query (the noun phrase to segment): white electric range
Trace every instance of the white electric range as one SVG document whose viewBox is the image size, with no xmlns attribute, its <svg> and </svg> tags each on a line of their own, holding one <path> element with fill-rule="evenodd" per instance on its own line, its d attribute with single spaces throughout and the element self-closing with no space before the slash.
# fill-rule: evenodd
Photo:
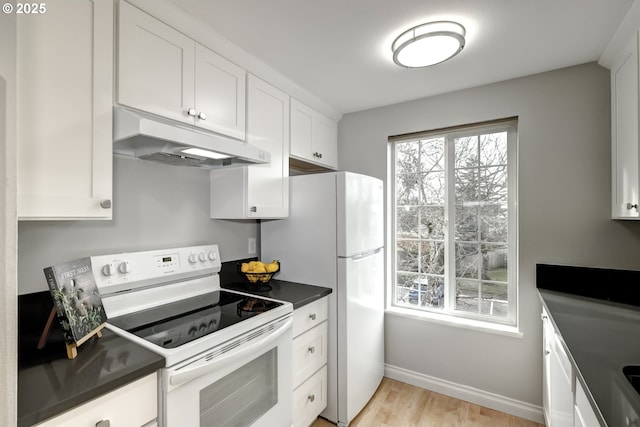
<svg viewBox="0 0 640 427">
<path fill-rule="evenodd" d="M 166 366 L 159 376 L 159 426 L 166 427 L 245 426 L 266 427 L 291 426 L 292 307 L 290 303 L 221 289 L 219 275 L 221 264 L 218 244 L 148 251 L 95 256 L 91 257 L 93 273 L 108 317 L 107 328 L 166 357 Z"/>
</svg>

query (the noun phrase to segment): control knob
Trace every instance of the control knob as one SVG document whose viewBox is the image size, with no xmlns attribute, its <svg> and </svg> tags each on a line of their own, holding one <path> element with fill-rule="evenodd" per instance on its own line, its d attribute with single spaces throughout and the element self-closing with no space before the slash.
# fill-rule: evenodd
<svg viewBox="0 0 640 427">
<path fill-rule="evenodd" d="M 208 259 L 211 261 L 215 261 L 217 258 L 217 256 L 215 252 L 213 251 L 209 251 L 208 255 Z"/>
<path fill-rule="evenodd" d="M 125 274 L 129 273 L 131 271 L 131 267 L 128 261 L 124 261 L 119 265 L 118 270 L 121 272 L 119 273 Z"/>
<path fill-rule="evenodd" d="M 204 252 L 201 252 L 198 257 L 198 258 L 201 262 L 205 262 L 207 260 L 207 256 L 206 255 Z"/>
<path fill-rule="evenodd" d="M 108 277 L 113 275 L 115 272 L 115 268 L 113 264 L 111 263 L 110 263 L 103 266 L 102 271 L 103 275 Z"/>
<path fill-rule="evenodd" d="M 197 332 L 197 328 L 195 326 L 191 326 L 188 331 L 188 335 L 193 337 L 194 336 L 195 336 Z"/>
<path fill-rule="evenodd" d="M 189 253 L 188 259 L 189 263 L 193 264 L 197 262 L 196 254 L 192 253 L 190 255 Z"/>
</svg>

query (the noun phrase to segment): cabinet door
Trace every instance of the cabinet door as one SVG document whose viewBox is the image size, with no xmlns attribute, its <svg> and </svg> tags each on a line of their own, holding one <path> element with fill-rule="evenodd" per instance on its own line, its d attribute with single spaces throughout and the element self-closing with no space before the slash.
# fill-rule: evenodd
<svg viewBox="0 0 640 427">
<path fill-rule="evenodd" d="M 125 426 L 151 426 L 157 417 L 157 403 L 158 399 L 157 386 L 157 375 L 154 373 L 82 405 L 42 423 L 37 427 L 95 427 L 101 422 L 109 422 L 112 427 Z"/>
<path fill-rule="evenodd" d="M 309 161 L 312 151 L 312 134 L 313 110 L 300 102 L 292 98 L 291 101 L 291 132 L 290 155 Z"/>
<path fill-rule="evenodd" d="M 292 98 L 291 101 L 291 141 L 290 145 L 291 157 L 332 169 L 337 169 L 337 124 L 333 121 L 307 106 Z"/>
<path fill-rule="evenodd" d="M 210 172 L 210 214 L 212 218 L 221 219 L 274 218 L 284 218 L 288 216 L 289 206 L 288 158 L 289 124 L 289 99 L 287 95 L 256 77 L 250 75 L 248 79 L 247 123 L 247 141 L 269 152 L 271 156 L 271 163 L 226 169 L 215 169 Z"/>
<path fill-rule="evenodd" d="M 618 62 L 611 71 L 612 85 L 612 182 L 612 214 L 614 218 L 639 218 L 640 190 L 639 172 L 638 165 L 640 160 L 638 151 L 639 139 L 638 129 L 639 121 L 639 113 L 638 104 L 639 100 L 638 71 L 638 41 L 636 36 L 630 43 Z"/>
<path fill-rule="evenodd" d="M 312 136 L 312 156 L 316 153 L 316 161 L 332 169 L 337 169 L 337 124 L 332 120 L 319 114 L 316 114 Z"/>
<path fill-rule="evenodd" d="M 246 74 L 244 70 L 221 56 L 201 45 L 196 44 L 195 83 L 195 103 L 197 114 L 195 121 L 195 125 L 242 140 L 245 140 L 245 122 Z"/>
<path fill-rule="evenodd" d="M 286 94 L 254 76 L 249 76 L 248 85 L 248 105 L 247 112 L 248 116 L 247 137 L 248 142 L 271 153 L 271 162 L 267 164 L 253 165 L 248 167 L 248 216 L 258 218 L 287 218 L 289 210 L 289 184 L 288 180 L 289 168 L 289 98 Z"/>
<path fill-rule="evenodd" d="M 194 95 L 195 42 L 174 29 L 122 0 L 119 4 L 118 71 L 118 103 L 187 123 L 194 124 L 194 118 L 188 114 L 189 109 L 195 108 Z"/>
<path fill-rule="evenodd" d="M 550 386 L 550 363 L 552 339 L 554 333 L 547 312 L 543 309 L 542 315 L 543 335 L 543 408 L 545 420 L 550 425 L 550 399 L 551 395 Z"/>
<path fill-rule="evenodd" d="M 112 1 L 70 0 L 58 0 L 48 5 L 46 13 L 36 16 L 20 15 L 17 22 L 18 82 L 17 120 L 18 124 L 18 215 L 20 219 L 110 219 L 112 191 L 112 130 L 114 6 Z"/>
<path fill-rule="evenodd" d="M 554 334 L 551 350 L 549 366 L 550 372 L 549 381 L 550 403 L 549 412 L 550 418 L 549 427 L 569 427 L 574 425 L 573 414 L 574 410 L 573 405 L 573 392 L 572 388 L 573 376 L 571 364 L 564 350 L 558 337 Z"/>
<path fill-rule="evenodd" d="M 574 427 L 600 427 L 601 425 L 592 407 L 588 400 L 585 392 L 580 382 L 576 378 L 575 408 L 574 415 Z"/>
</svg>

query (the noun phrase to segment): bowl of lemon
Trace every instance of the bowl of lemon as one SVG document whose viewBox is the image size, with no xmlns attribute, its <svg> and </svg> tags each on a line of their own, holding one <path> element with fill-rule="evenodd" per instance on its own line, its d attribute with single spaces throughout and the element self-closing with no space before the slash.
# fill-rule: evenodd
<svg viewBox="0 0 640 427">
<path fill-rule="evenodd" d="M 276 260 L 271 261 L 273 262 L 267 263 L 260 261 L 253 261 L 238 263 L 238 271 L 250 285 L 259 286 L 268 286 L 269 282 L 280 269 L 280 262 Z"/>
</svg>

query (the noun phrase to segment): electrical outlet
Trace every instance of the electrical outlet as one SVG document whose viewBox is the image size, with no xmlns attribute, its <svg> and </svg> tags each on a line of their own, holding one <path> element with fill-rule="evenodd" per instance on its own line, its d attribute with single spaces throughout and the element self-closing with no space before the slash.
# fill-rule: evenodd
<svg viewBox="0 0 640 427">
<path fill-rule="evenodd" d="M 251 254 L 256 254 L 256 238 L 249 238 L 248 241 L 248 254 L 253 255 Z"/>
</svg>

